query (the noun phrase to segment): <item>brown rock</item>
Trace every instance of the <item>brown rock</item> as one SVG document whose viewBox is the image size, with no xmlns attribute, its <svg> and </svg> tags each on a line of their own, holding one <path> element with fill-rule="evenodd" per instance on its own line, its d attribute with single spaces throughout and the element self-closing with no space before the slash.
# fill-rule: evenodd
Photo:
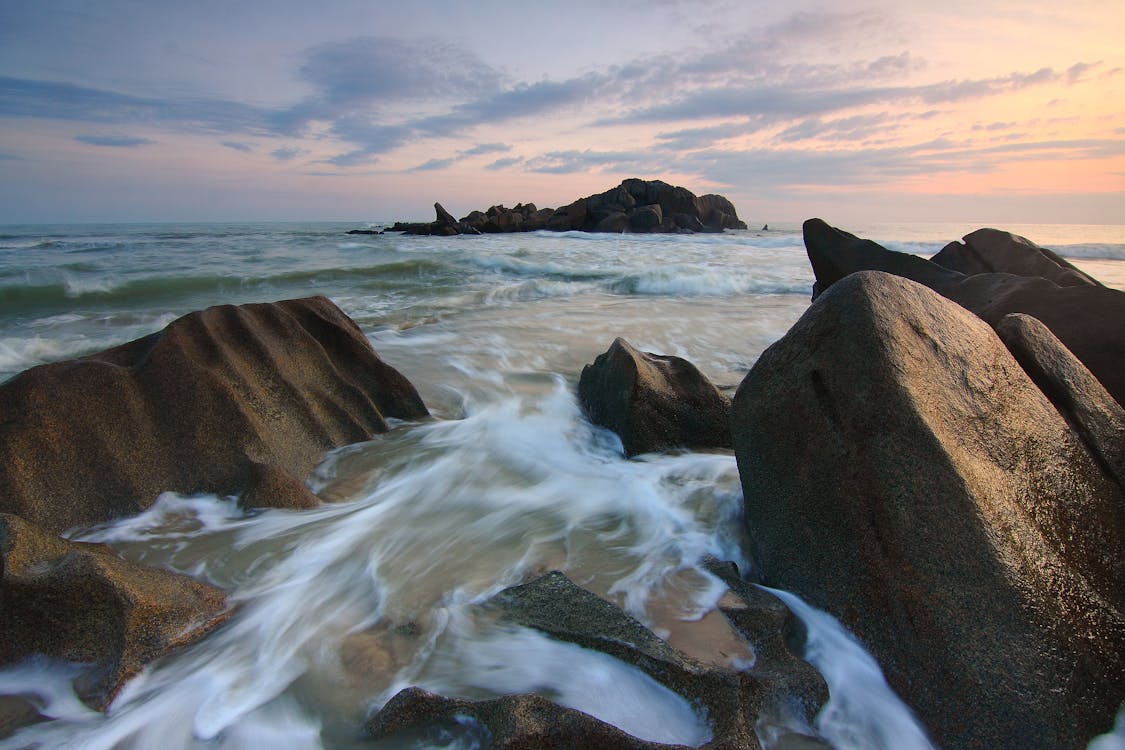
<svg viewBox="0 0 1125 750">
<path fill-rule="evenodd" d="M 266 304 L 214 307 L 182 317 L 158 333 L 86 358 L 32 368 L 0 386 L 0 412 L 4 421 L 0 452 L 0 512 L 13 512 L 55 533 L 143 511 L 162 492 L 237 494 L 251 489 L 251 499 L 268 497 L 268 505 L 305 507 L 311 499 L 302 482 L 326 449 L 367 439 L 387 429 L 385 418 L 416 419 L 428 414 L 412 384 L 378 357 L 358 327 L 327 298 L 319 297 Z"/>
<path fill-rule="evenodd" d="M 693 364 L 679 357 L 658 355 L 639 351 L 619 337 L 593 364 L 584 367 L 578 385 L 578 394 L 584 410 L 594 423 L 614 431 L 620 436 L 627 456 L 673 448 L 730 448 L 731 442 L 729 425 L 730 401 Z"/>
<path fill-rule="evenodd" d="M 652 232 L 658 230 L 663 221 L 663 215 L 659 203 L 645 206 L 639 206 L 633 210 L 629 217 L 628 227 L 631 232 L 640 233 Z"/>
<path fill-rule="evenodd" d="M 974 231 L 963 238 L 964 243 L 952 242 L 931 259 L 934 263 L 967 275 L 998 272 L 1022 276 L 1045 278 L 1061 286 L 1084 285 L 1101 285 L 1097 281 L 1055 253 L 1038 245 L 1024 237 L 997 229 L 985 228 Z"/>
<path fill-rule="evenodd" d="M 64 541 L 11 514 L 0 515 L 0 664 L 9 665 L 35 654 L 92 665 L 77 681 L 75 687 L 80 697 L 96 709 L 104 709 L 125 681 L 139 672 L 146 663 L 200 638 L 230 617 L 222 591 L 183 576 L 126 562 L 104 545 Z"/>
<path fill-rule="evenodd" d="M 982 273 L 967 276 L 916 256 L 895 252 L 832 227 L 818 219 L 809 219 L 804 226 L 804 239 L 817 281 L 814 296 L 848 274 L 863 270 L 878 270 L 892 273 L 925 285 L 975 313 L 994 327 L 1009 313 L 1026 313 L 1042 321 L 1051 331 L 1098 379 L 1120 404 L 1125 404 L 1125 327 L 1119 322 L 1125 320 L 1125 293 L 1099 285 L 1080 283 L 1062 287 L 1046 278 L 1020 276 L 1009 273 Z"/>
<path fill-rule="evenodd" d="M 1125 411 L 1080 361 L 1037 319 L 1024 314 L 1014 313 L 1004 317 L 996 329 L 1002 340 L 1026 372 L 1051 401 L 1077 435 L 1081 437 L 1104 472 L 1125 489 Z"/>
<path fill-rule="evenodd" d="M 622 212 L 613 212 L 607 214 L 597 222 L 592 231 L 606 233 L 621 233 L 625 232 L 629 225 L 629 220 L 626 214 Z"/>
<path fill-rule="evenodd" d="M 1080 747 L 1109 726 L 1125 694 L 1125 502 L 1120 486 L 1104 474 L 1083 443 L 982 321 L 916 283 L 882 273 L 862 272 L 848 276 L 823 293 L 785 337 L 765 351 L 737 391 L 733 415 L 734 442 L 757 561 L 768 583 L 790 590 L 841 619 L 874 653 L 893 688 L 915 709 L 941 747 Z"/>
</svg>

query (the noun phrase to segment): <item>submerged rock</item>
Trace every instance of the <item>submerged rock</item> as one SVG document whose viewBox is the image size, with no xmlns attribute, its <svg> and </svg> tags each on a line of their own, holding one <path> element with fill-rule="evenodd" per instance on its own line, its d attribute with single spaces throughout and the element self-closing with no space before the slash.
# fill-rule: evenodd
<svg viewBox="0 0 1125 750">
<path fill-rule="evenodd" d="M 861 272 L 834 282 L 781 340 L 763 353 L 736 393 L 732 425 L 754 553 L 768 583 L 794 592 L 840 619 L 876 656 L 891 686 L 915 709 L 941 747 L 1079 747 L 1109 727 L 1125 693 L 1125 503 L 1122 491 L 986 324 L 962 308 L 914 282 L 879 272 Z"/>
<path fill-rule="evenodd" d="M 13 512 L 55 533 L 142 511 L 162 492 L 244 494 L 243 501 L 270 506 L 305 507 L 318 501 L 302 482 L 326 449 L 364 440 L 387 429 L 386 418 L 417 419 L 428 413 L 412 384 L 378 357 L 358 327 L 327 298 L 316 297 L 266 304 L 222 305 L 184 316 L 157 333 L 88 357 L 32 368 L 0 386 L 3 439 L 0 443 L 0 512 Z"/>
<path fill-rule="evenodd" d="M 913 255 L 896 252 L 833 227 L 817 218 L 804 223 L 804 241 L 816 278 L 814 296 L 848 274 L 863 270 L 884 271 L 919 282 L 977 314 L 995 328 L 1008 313 L 1026 313 L 1040 320 L 1091 371 L 1120 404 L 1125 405 L 1125 324 L 1125 293 L 1102 286 L 1075 269 L 1058 265 L 1054 254 L 1015 238 L 1004 245 L 1003 259 L 996 264 L 1008 271 L 966 274 Z M 998 238 L 990 231 L 968 235 L 978 245 L 994 246 Z M 966 262 L 959 265 L 971 271 L 983 266 Z M 1049 275 L 1023 275 L 1036 270 Z"/>
<path fill-rule="evenodd" d="M 367 724 L 368 731 L 376 740 L 413 738 L 412 747 L 445 745 L 449 735 L 469 734 L 477 742 L 472 746 L 500 750 L 549 750 L 557 748 L 581 748 L 593 750 L 688 750 L 687 746 L 644 741 L 580 711 L 564 707 L 535 694 L 511 695 L 489 700 L 473 701 L 440 696 L 416 687 L 401 690 Z"/>
<path fill-rule="evenodd" d="M 730 399 L 718 390 L 693 364 L 679 357 L 640 352 L 623 339 L 617 338 L 607 351 L 583 368 L 578 385 L 579 401 L 592 422 L 616 432 L 620 437 L 627 456 L 674 448 L 731 448 L 729 424 Z"/>
<path fill-rule="evenodd" d="M 708 568 L 730 586 L 733 601 L 721 609 L 738 631 L 753 642 L 755 665 L 744 671 L 704 665 L 680 653 L 613 604 L 578 586 L 557 570 L 526 584 L 505 590 L 486 603 L 485 608 L 499 614 L 500 622 L 532 628 L 562 641 L 605 653 L 633 666 L 689 701 L 709 722 L 713 736 L 704 748 L 761 748 L 754 727 L 763 717 L 796 712 L 807 726 L 828 696 L 821 675 L 789 650 L 796 621 L 788 610 L 770 594 L 741 582 L 732 564 L 709 560 Z M 404 731 L 422 732 L 459 715 L 469 717 L 476 726 L 465 729 L 495 743 L 493 747 L 528 748 L 666 748 L 672 746 L 640 740 L 583 713 L 554 704 L 538 696 L 525 695 L 478 702 L 443 698 L 411 687 L 395 696 L 366 726 L 373 735 L 382 739 Z M 805 742 L 807 747 L 823 747 L 818 741 L 800 734 L 787 734 L 788 740 Z"/>
<path fill-rule="evenodd" d="M 105 709 L 124 682 L 153 660 L 202 637 L 229 617 L 224 592 L 184 576 L 123 561 L 106 545 L 75 542 L 60 539 L 15 516 L 0 513 L 0 665 L 9 666 L 36 654 L 88 665 L 74 685 L 79 696 L 94 708 Z"/>
</svg>

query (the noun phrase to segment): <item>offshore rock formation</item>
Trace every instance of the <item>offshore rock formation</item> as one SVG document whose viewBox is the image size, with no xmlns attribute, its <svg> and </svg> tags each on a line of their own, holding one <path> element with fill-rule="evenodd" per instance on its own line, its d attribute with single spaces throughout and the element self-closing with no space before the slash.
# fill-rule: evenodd
<svg viewBox="0 0 1125 750">
<path fill-rule="evenodd" d="M 691 363 L 681 358 L 638 351 L 623 339 L 617 338 L 609 349 L 583 368 L 578 386 L 579 401 L 592 422 L 616 432 L 620 437 L 627 456 L 674 448 L 730 448 L 730 399 L 722 393 Z"/>
<path fill-rule="evenodd" d="M 184 576 L 123 561 L 107 546 L 62 540 L 13 515 L 0 515 L 0 665 L 9 666 L 37 654 L 85 665 L 75 682 L 76 694 L 93 707 L 104 710 L 124 682 L 150 661 L 201 638 L 229 617 L 224 592 Z"/>
<path fill-rule="evenodd" d="M 616 606 L 575 585 L 560 572 L 552 572 L 529 583 L 502 591 L 484 606 L 500 616 L 500 623 L 532 628 L 557 639 L 602 652 L 630 664 L 683 697 L 704 714 L 714 735 L 704 748 L 761 748 L 754 729 L 759 718 L 781 715 L 796 708 L 808 725 L 828 696 L 823 680 L 810 665 L 793 655 L 787 644 L 793 637 L 793 615 L 770 594 L 740 581 L 732 564 L 710 560 L 707 568 L 729 585 L 732 602 L 721 609 L 735 630 L 754 641 L 755 664 L 745 671 L 705 665 L 683 655 Z M 458 715 L 471 719 L 471 728 L 462 722 L 459 730 L 490 739 L 496 748 L 543 748 L 566 747 L 658 749 L 672 746 L 640 740 L 585 714 L 532 695 L 511 696 L 491 701 L 472 702 L 441 697 L 410 687 L 394 697 L 367 724 L 369 731 L 380 740 L 401 732 L 423 732 L 435 726 L 451 726 Z M 786 738 L 810 748 L 823 746 L 805 735 L 790 734 Z"/>
<path fill-rule="evenodd" d="M 439 203 L 435 203 L 436 220 L 428 223 L 396 223 L 387 231 L 399 231 L 409 234 L 444 236 L 471 234 L 532 231 L 542 230 L 623 233 L 676 233 L 721 232 L 725 229 L 747 229 L 732 203 L 723 196 L 715 194 L 696 196 L 685 188 L 672 186 L 659 180 L 649 181 L 634 178 L 625 180 L 615 188 L 577 200 L 559 209 L 539 209 L 533 204 L 520 204 L 510 209 L 498 204 L 485 211 L 474 211 L 457 221 Z M 358 234 L 373 230 L 352 230 Z"/>
<path fill-rule="evenodd" d="M 325 297 L 271 303 L 214 307 L 179 318 L 160 332 L 85 358 L 34 367 L 0 386 L 0 512 L 14 513 L 54 533 L 143 511 L 162 492 L 241 494 L 245 505 L 304 507 L 318 503 L 303 481 L 326 449 L 364 440 L 387 429 L 386 417 L 417 420 L 428 413 L 412 384 L 378 357 L 355 323 Z"/>
<path fill-rule="evenodd" d="M 1008 313 L 1026 313 L 1038 319 L 1091 371 L 1120 404 L 1125 404 L 1125 316 L 1125 293 L 1102 286 L 1055 255 L 1019 237 L 994 230 L 981 230 L 967 236 L 964 248 L 953 242 L 931 261 L 909 254 L 896 252 L 833 227 L 817 218 L 804 223 L 804 241 L 816 278 L 814 296 L 848 274 L 863 270 L 877 270 L 892 273 L 925 285 L 970 310 L 996 328 Z M 978 267 L 997 270 L 977 273 Z"/>
<path fill-rule="evenodd" d="M 839 618 L 876 656 L 891 686 L 915 709 L 940 747 L 1083 747 L 1093 736 L 1109 729 L 1125 691 L 1125 492 L 1112 472 L 1115 423 L 1112 409 L 1078 409 L 1070 422 L 1092 425 L 1082 437 L 1031 380 L 990 327 L 959 305 L 908 279 L 869 270 L 833 280 L 790 331 L 761 356 L 735 395 L 732 428 L 756 562 L 768 583 L 790 590 Z M 1044 372 L 1041 382 L 1055 382 L 1080 365 L 1077 360 L 1053 361 L 1062 345 L 1020 345 Z M 901 269 L 939 279 L 957 273 L 898 253 L 886 256 Z M 1020 319 L 1003 324 L 1009 338 L 1050 335 Z M 1091 375 L 1061 390 L 1086 404 Z M 809 246 L 815 265 L 824 258 Z M 1110 446 L 1101 455 L 1090 445 Z"/>
</svg>

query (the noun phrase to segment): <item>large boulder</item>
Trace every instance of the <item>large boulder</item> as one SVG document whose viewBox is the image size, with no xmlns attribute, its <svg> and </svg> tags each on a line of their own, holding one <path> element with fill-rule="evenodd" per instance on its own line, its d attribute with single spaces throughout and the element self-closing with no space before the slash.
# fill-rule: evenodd
<svg viewBox="0 0 1125 750">
<path fill-rule="evenodd" d="M 679 357 L 640 352 L 623 339 L 617 338 L 607 351 L 583 368 L 578 385 L 579 400 L 591 421 L 618 433 L 627 456 L 674 448 L 731 448 L 729 424 L 730 399 L 717 389 L 693 364 Z"/>
<path fill-rule="evenodd" d="M 1065 286 L 1042 276 L 1024 276 L 1009 272 L 965 274 L 911 254 L 896 252 L 828 225 L 820 219 L 810 219 L 804 223 L 804 241 L 816 278 L 814 296 L 849 274 L 860 270 L 877 270 L 892 273 L 925 285 L 975 313 L 994 327 L 1009 313 L 1026 313 L 1042 321 L 1051 331 L 1098 379 L 1120 404 L 1125 404 L 1125 325 L 1125 293 L 1096 283 L 1080 283 L 1072 272 L 1051 262 L 1052 278 L 1064 277 L 1072 280 Z M 1012 242 L 1008 250 L 1021 248 L 1031 258 L 1021 268 L 1042 268 L 1050 259 L 1036 248 Z M 1009 259 L 1006 265 L 1014 269 L 1017 264 Z"/>
<path fill-rule="evenodd" d="M 985 322 L 915 282 L 878 272 L 859 272 L 837 281 L 817 299 L 786 335 L 763 353 L 734 396 L 732 430 L 756 561 L 769 584 L 793 591 L 842 620 L 874 653 L 893 688 L 915 709 L 941 747 L 1080 747 L 1110 726 L 1125 691 L 1125 495 Z"/>
<path fill-rule="evenodd" d="M 13 512 L 55 533 L 136 513 L 150 505 L 161 492 L 247 494 L 257 504 L 303 507 L 317 502 L 303 481 L 327 449 L 360 441 L 388 429 L 386 418 L 417 419 L 428 413 L 412 384 L 376 355 L 358 326 L 327 298 L 316 297 L 266 304 L 222 305 L 184 316 L 157 333 L 88 357 L 32 368 L 0 386 L 0 413 L 3 423 L 0 445 L 0 512 Z"/>
<path fill-rule="evenodd" d="M 0 665 L 9 666 L 37 654 L 86 665 L 74 684 L 78 696 L 95 708 L 104 710 L 124 682 L 153 660 L 202 637 L 229 617 L 224 592 L 184 576 L 123 561 L 104 545 L 65 541 L 15 516 L 0 513 Z"/>
<path fill-rule="evenodd" d="M 737 633 L 754 644 L 755 664 L 745 671 L 705 664 L 684 655 L 613 604 L 574 584 L 562 572 L 551 572 L 531 582 L 502 591 L 483 605 L 502 625 L 515 625 L 535 629 L 559 640 L 604 653 L 633 666 L 689 701 L 709 722 L 713 737 L 705 748 L 760 748 L 755 729 L 757 722 L 795 714 L 808 725 L 828 696 L 824 681 L 814 669 L 791 652 L 788 642 L 799 639 L 793 615 L 773 596 L 740 580 L 732 564 L 708 559 L 707 568 L 729 586 L 729 602 L 721 609 Z M 632 748 L 652 750 L 669 746 L 640 740 L 582 713 L 530 695 L 475 702 L 444 698 L 411 687 L 398 694 L 368 722 L 368 730 L 380 739 L 405 731 L 425 734 L 459 714 L 471 718 L 473 726 L 467 730 L 492 739 L 495 747 L 525 748 Z M 783 733 L 784 740 L 804 747 L 824 747 L 820 742 L 802 735 Z"/>
<path fill-rule="evenodd" d="M 1043 248 L 1024 237 L 1000 230 L 989 228 L 983 228 L 964 236 L 962 242 L 952 242 L 931 258 L 933 262 L 944 267 L 969 275 L 980 273 L 1008 273 L 1014 275 L 1045 278 L 1061 286 L 1083 285 L 1101 285 L 1097 281 L 1049 249 Z"/>
</svg>

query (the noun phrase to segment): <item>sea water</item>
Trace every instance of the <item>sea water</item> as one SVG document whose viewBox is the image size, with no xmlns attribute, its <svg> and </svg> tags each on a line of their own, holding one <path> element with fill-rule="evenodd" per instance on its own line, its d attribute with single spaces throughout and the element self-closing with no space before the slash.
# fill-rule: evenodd
<svg viewBox="0 0 1125 750">
<path fill-rule="evenodd" d="M 0 746 L 110 748 L 368 748 L 362 721 L 404 686 L 417 685 L 443 694 L 475 699 L 532 691 L 601 718 L 645 739 L 696 746 L 707 743 L 711 730 L 687 702 L 628 665 L 526 629 L 498 626 L 475 606 L 502 589 L 554 568 L 619 605 L 684 651 L 701 656 L 722 633 L 715 608 L 724 588 L 699 565 L 707 554 L 749 566 L 737 468 L 730 452 L 682 452 L 625 459 L 616 436 L 589 424 L 576 404 L 575 387 L 580 370 L 620 335 L 642 350 L 685 356 L 721 387 L 733 390 L 766 346 L 779 338 L 807 307 L 813 279 L 797 227 L 691 236 L 543 233 L 444 238 L 344 234 L 355 225 L 329 224 L 0 227 L 0 381 L 34 365 L 96 352 L 158 330 L 181 314 L 208 306 L 326 294 L 355 319 L 381 356 L 415 384 L 438 420 L 394 424 L 390 432 L 328 454 L 308 481 L 326 503 L 314 510 L 242 512 L 231 497 L 164 495 L 140 516 L 69 532 L 73 538 L 108 543 L 126 558 L 190 574 L 227 590 L 239 609 L 226 628 L 154 665 L 127 685 L 104 716 L 83 707 L 68 686 L 78 666 L 37 659 L 0 672 L 0 693 L 30 696 L 51 720 L 23 730 Z M 813 727 L 788 726 L 818 734 L 838 747 L 929 747 L 925 732 L 887 686 L 872 658 L 833 619 L 781 592 L 809 630 L 807 659 L 824 674 L 833 696 Z M 1111 286 L 1125 289 L 1125 228 L 1119 227 L 1007 227 L 1061 253 Z M 927 256 L 976 227 L 948 225 L 845 227 L 893 248 Z M 732 667 L 751 657 L 726 647 Z M 447 747 L 472 747 L 469 730 Z M 788 727 L 763 728 L 767 744 Z"/>
</svg>

